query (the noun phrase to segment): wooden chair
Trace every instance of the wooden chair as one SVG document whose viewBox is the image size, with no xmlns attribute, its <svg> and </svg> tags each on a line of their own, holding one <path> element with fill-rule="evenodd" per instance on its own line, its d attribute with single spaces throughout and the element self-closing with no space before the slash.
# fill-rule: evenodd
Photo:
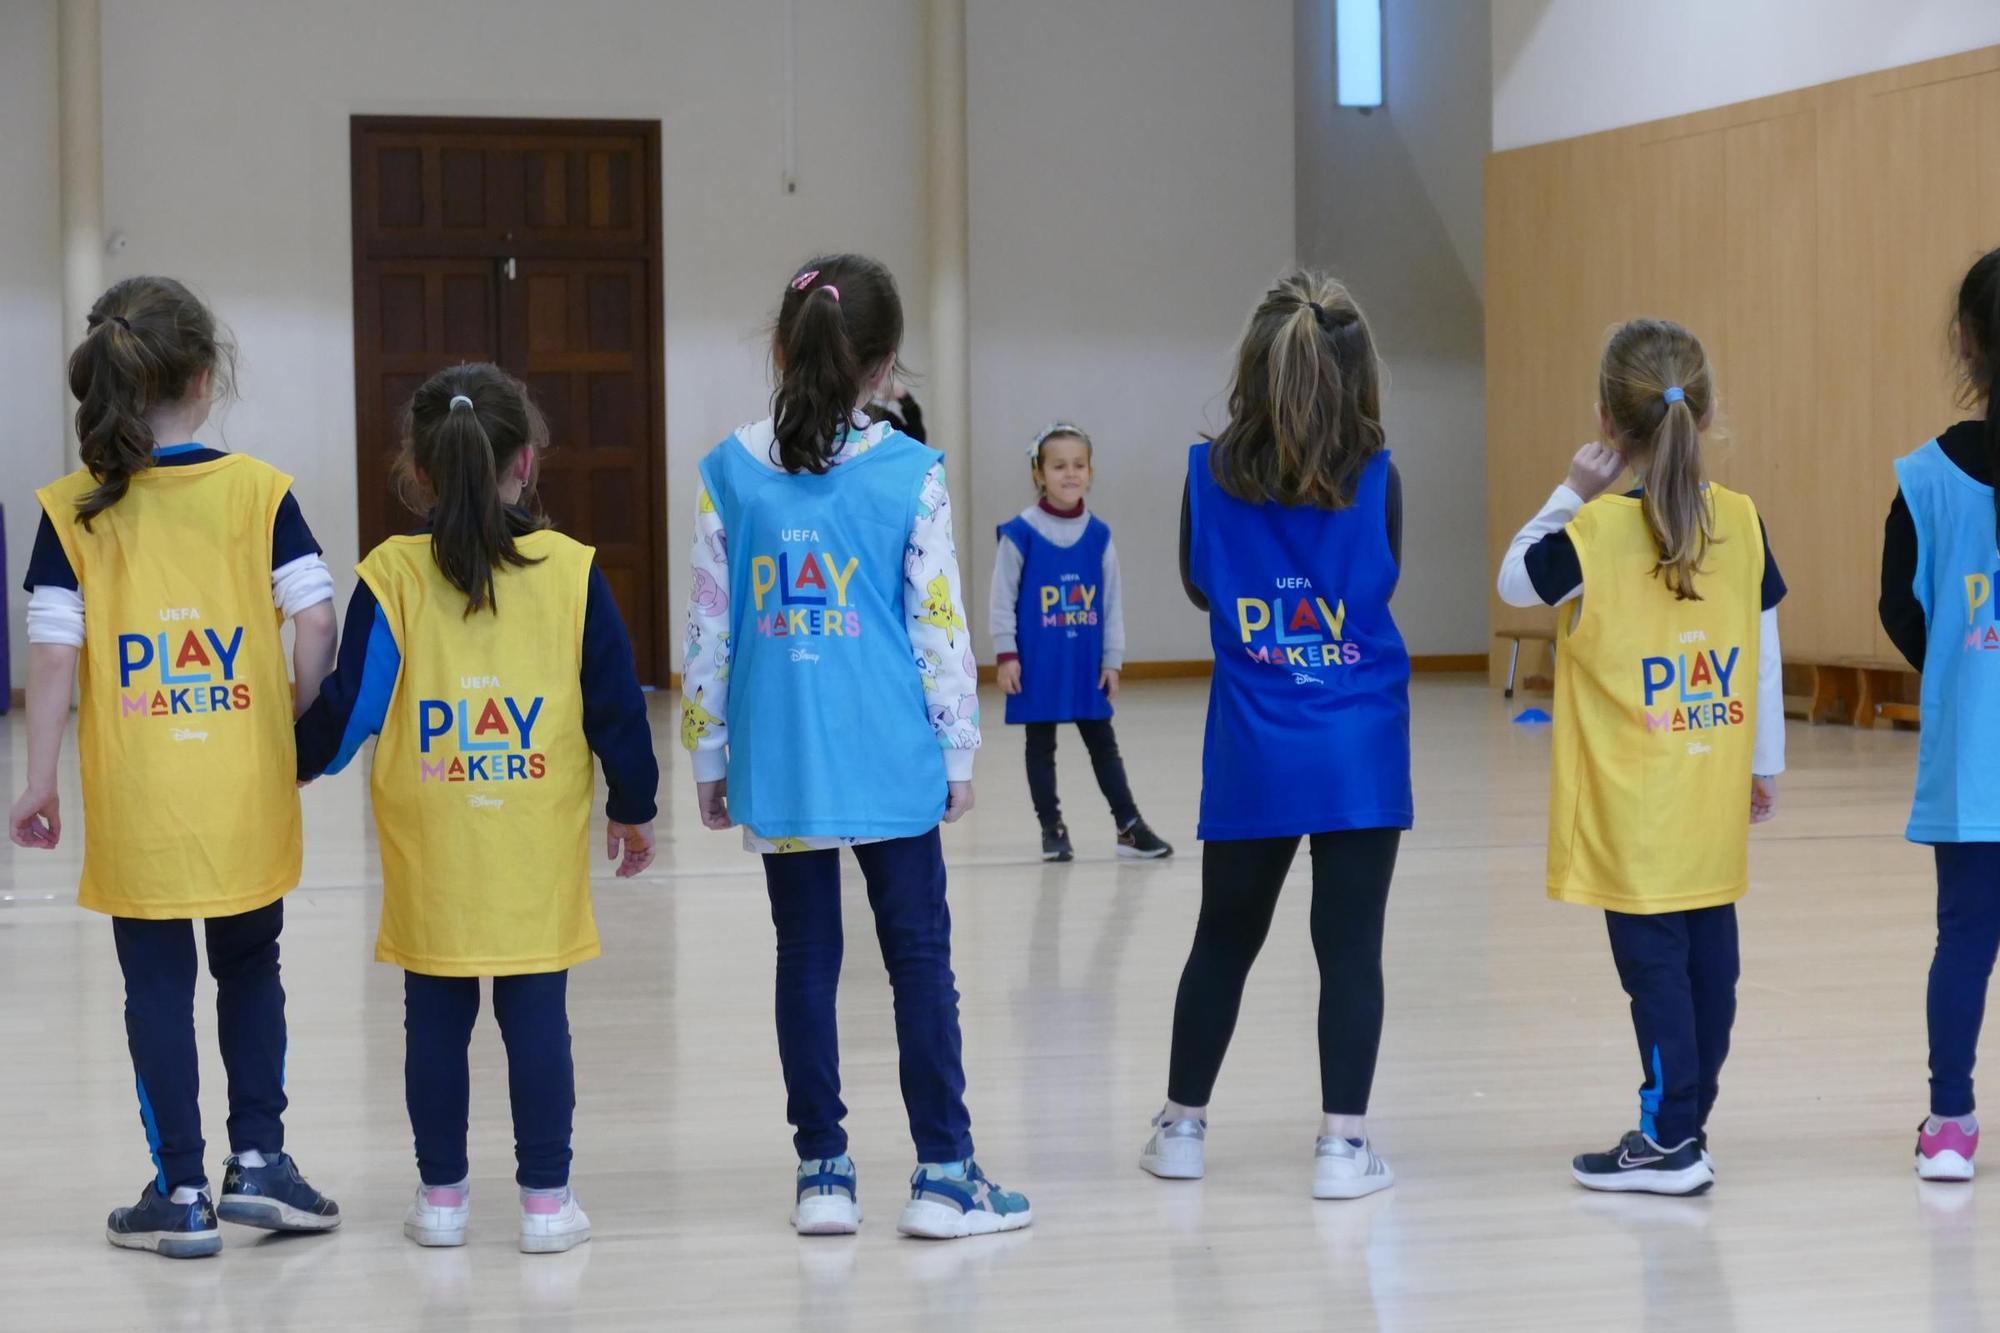
<svg viewBox="0 0 2000 1333">
<path fill-rule="evenodd" d="M 1547 644 L 1550 656 L 1554 655 L 1556 638 L 1554 631 L 1538 629 L 1495 630 L 1495 639 L 1509 642 L 1511 646 L 1507 677 L 1503 697 L 1510 699 L 1514 696 L 1521 645 L 1525 641 Z"/>
</svg>

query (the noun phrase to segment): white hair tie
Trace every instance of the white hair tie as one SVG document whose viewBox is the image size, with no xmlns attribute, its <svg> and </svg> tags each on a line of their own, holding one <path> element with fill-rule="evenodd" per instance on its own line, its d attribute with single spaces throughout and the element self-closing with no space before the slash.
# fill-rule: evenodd
<svg viewBox="0 0 2000 1333">
<path fill-rule="evenodd" d="M 452 397 L 449 404 L 448 410 L 456 410 L 462 405 L 468 409 L 474 409 L 474 403 L 468 396 L 461 394 Z"/>
</svg>

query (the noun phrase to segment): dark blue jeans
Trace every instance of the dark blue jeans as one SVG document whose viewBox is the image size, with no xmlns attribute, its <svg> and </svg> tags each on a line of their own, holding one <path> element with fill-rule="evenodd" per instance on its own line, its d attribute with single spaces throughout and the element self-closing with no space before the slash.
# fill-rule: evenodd
<svg viewBox="0 0 2000 1333">
<path fill-rule="evenodd" d="M 193 1013 L 197 963 L 193 921 L 113 918 L 114 941 L 125 984 L 125 1019 L 141 1114 L 162 1192 L 205 1185 L 204 1150 L 198 1101 L 199 1077 Z M 279 937 L 283 922 L 282 899 L 256 911 L 203 921 L 208 967 L 217 987 L 218 1036 L 228 1085 L 227 1133 L 232 1151 L 282 1152 L 284 1144 L 285 995 L 279 980 Z"/>
<path fill-rule="evenodd" d="M 1630 1006 L 1645 1081 L 1640 1089 L 1641 1129 L 1658 1143 L 1670 1149 L 1703 1132 L 1719 1092 L 1719 1072 L 1727 1057 L 1736 1007 L 1736 987 L 1740 966 L 1736 910 L 1733 905 L 1652 915 L 1605 912 L 1613 957 Z"/>
<path fill-rule="evenodd" d="M 1934 848 L 1938 885 L 1936 946 L 1928 980 L 1927 1007 L 1930 1053 L 1930 1113 L 1944 1117 L 1969 1115 L 1975 1107 L 1972 1076 L 1990 976 L 2000 944 L 2000 843 L 1939 844 Z"/>
<path fill-rule="evenodd" d="M 946 874 L 937 830 L 919 836 L 856 846 L 852 850 L 863 871 L 879 944 L 893 993 L 902 1093 L 919 1161 L 956 1161 L 973 1155 L 969 1116 L 963 1101 L 964 1082 L 955 980 L 950 965 L 950 919 L 945 897 Z M 795 1146 L 802 1161 L 843 1155 L 848 1147 L 840 1089 L 836 996 L 843 955 L 839 852 L 829 850 L 766 855 L 764 861 L 777 941 L 776 1024 Z"/>
<path fill-rule="evenodd" d="M 507 1051 L 509 1091 L 514 1125 L 518 1185 L 533 1189 L 556 1189 L 568 1184 L 575 1094 L 570 1034 L 566 1012 L 567 971 L 497 977 L 492 980 L 493 1007 Z M 406 1094 L 421 1180 L 427 1185 L 453 1185 L 468 1177 L 469 1043 L 480 1005 L 479 979 L 470 977 L 441 977 L 405 972 Z"/>
</svg>

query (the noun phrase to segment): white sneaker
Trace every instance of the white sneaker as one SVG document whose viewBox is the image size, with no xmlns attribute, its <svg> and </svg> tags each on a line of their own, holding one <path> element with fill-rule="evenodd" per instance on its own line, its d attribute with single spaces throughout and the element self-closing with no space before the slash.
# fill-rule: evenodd
<svg viewBox="0 0 2000 1333">
<path fill-rule="evenodd" d="M 430 1187 L 420 1184 L 404 1220 L 404 1234 L 419 1245 L 429 1247 L 455 1247 L 465 1245 L 469 1213 L 469 1189 L 466 1185 Z"/>
<path fill-rule="evenodd" d="M 573 1190 L 566 1188 L 558 1195 L 523 1191 L 519 1249 L 524 1253 L 559 1253 L 566 1252 L 591 1239 L 590 1221 L 578 1203 Z"/>
<path fill-rule="evenodd" d="M 1319 1137 L 1315 1145 L 1313 1196 L 1317 1199 L 1350 1199 L 1363 1197 L 1394 1185 L 1394 1174 L 1386 1160 L 1373 1151 L 1371 1143 L 1364 1141 L 1358 1148 L 1343 1137 Z"/>
<path fill-rule="evenodd" d="M 1192 1119 L 1167 1119 L 1164 1108 L 1152 1121 L 1155 1131 L 1142 1151 L 1140 1163 L 1143 1170 L 1163 1179 L 1202 1179 L 1205 1173 L 1204 1155 L 1205 1121 Z"/>
</svg>

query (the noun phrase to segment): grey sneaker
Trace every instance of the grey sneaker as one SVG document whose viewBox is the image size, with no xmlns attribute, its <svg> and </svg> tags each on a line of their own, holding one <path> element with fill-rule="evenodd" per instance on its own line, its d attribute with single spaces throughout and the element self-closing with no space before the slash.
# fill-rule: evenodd
<svg viewBox="0 0 2000 1333">
<path fill-rule="evenodd" d="M 1317 1199 L 1353 1199 L 1377 1192 L 1393 1185 L 1395 1177 L 1388 1163 L 1374 1151 L 1366 1139 L 1359 1146 L 1342 1137 L 1319 1137 L 1315 1145 L 1313 1196 Z"/>
<path fill-rule="evenodd" d="M 1164 1107 L 1152 1120 L 1155 1131 L 1142 1151 L 1140 1163 L 1143 1170 L 1162 1179 L 1202 1179 L 1205 1173 L 1204 1156 L 1206 1120 L 1186 1119 L 1167 1119 Z"/>
</svg>

